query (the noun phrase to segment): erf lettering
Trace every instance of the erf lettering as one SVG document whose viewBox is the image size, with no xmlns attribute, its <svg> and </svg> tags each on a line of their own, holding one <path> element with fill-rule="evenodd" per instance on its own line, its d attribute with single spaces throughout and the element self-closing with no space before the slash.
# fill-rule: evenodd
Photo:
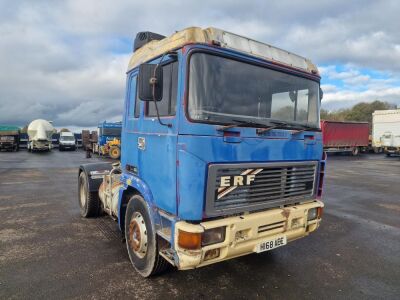
<svg viewBox="0 0 400 300">
<path fill-rule="evenodd" d="M 235 176 L 222 176 L 220 186 L 223 187 L 237 186 L 250 185 L 255 179 L 255 175 L 239 175 Z"/>
</svg>

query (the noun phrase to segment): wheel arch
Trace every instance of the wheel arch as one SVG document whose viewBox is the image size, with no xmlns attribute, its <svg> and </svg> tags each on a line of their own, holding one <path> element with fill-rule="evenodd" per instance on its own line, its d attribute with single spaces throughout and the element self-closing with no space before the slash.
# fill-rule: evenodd
<svg viewBox="0 0 400 300">
<path fill-rule="evenodd" d="M 80 175 L 83 171 L 85 173 L 88 180 L 88 188 L 90 192 L 94 192 L 98 191 L 99 187 L 102 182 L 102 177 L 98 177 L 92 176 L 91 172 L 96 171 L 109 171 L 113 168 L 111 163 L 90 163 L 88 164 L 84 164 L 80 165 L 78 173 L 78 179 Z"/>
<path fill-rule="evenodd" d="M 118 224 L 121 231 L 124 232 L 125 216 L 127 206 L 130 198 L 134 195 L 138 195 L 142 196 L 145 201 L 147 208 L 152 219 L 152 223 L 155 225 L 158 221 L 158 214 L 153 203 L 153 197 L 151 192 L 149 188 L 145 182 L 139 178 L 135 176 L 131 175 L 128 176 L 124 175 L 125 186 L 120 191 L 118 207 Z"/>
</svg>

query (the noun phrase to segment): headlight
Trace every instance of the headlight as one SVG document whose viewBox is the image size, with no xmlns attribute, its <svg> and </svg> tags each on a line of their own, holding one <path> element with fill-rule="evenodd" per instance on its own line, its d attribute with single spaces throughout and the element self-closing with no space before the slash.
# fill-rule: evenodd
<svg viewBox="0 0 400 300">
<path fill-rule="evenodd" d="M 307 220 L 310 221 L 315 220 L 317 217 L 317 208 L 313 208 L 308 210 L 308 215 Z"/>
<path fill-rule="evenodd" d="M 205 246 L 222 242 L 225 240 L 225 236 L 226 228 L 224 225 L 223 227 L 219 227 L 211 229 L 205 230 L 202 235 L 202 246 Z"/>
<path fill-rule="evenodd" d="M 323 211 L 323 207 L 316 207 L 318 208 L 313 208 L 308 210 L 308 213 L 307 220 L 310 221 L 317 219 L 321 219 L 322 217 Z"/>
</svg>

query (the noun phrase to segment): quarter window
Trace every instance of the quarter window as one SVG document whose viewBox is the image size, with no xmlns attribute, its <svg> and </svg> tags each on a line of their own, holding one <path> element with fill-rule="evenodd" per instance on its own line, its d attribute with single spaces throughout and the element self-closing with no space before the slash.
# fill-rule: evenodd
<svg viewBox="0 0 400 300">
<path fill-rule="evenodd" d="M 137 83 L 137 77 L 136 75 L 132 77 L 130 81 L 130 87 L 128 108 L 128 117 L 132 118 L 130 117 L 135 116 L 133 117 L 138 118 L 139 117 L 140 107 L 139 105 L 140 101 L 138 101 L 136 89 Z"/>
</svg>

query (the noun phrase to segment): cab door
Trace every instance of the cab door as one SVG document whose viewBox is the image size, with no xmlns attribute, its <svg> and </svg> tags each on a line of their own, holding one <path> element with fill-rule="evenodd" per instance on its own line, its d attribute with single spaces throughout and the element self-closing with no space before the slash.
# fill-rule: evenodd
<svg viewBox="0 0 400 300">
<path fill-rule="evenodd" d="M 160 208 L 170 213 L 177 214 L 177 189 L 176 176 L 177 160 L 176 155 L 177 133 L 178 133 L 176 111 L 177 111 L 178 87 L 178 61 L 170 61 L 162 65 L 163 77 L 163 96 L 161 101 L 157 102 L 157 106 L 162 124 L 158 121 L 155 104 L 153 101 L 147 102 L 139 101 L 143 109 L 138 126 L 137 147 L 139 171 L 139 176 L 144 180 L 151 190 L 155 204 Z"/>
<path fill-rule="evenodd" d="M 140 102 L 137 98 L 137 71 L 133 71 L 133 72 L 129 74 L 127 79 L 127 83 L 124 120 L 123 121 L 123 128 L 121 136 L 121 160 L 122 168 L 126 171 L 134 173 L 138 166 L 138 151 L 137 147 L 138 125 L 140 118 Z"/>
</svg>

